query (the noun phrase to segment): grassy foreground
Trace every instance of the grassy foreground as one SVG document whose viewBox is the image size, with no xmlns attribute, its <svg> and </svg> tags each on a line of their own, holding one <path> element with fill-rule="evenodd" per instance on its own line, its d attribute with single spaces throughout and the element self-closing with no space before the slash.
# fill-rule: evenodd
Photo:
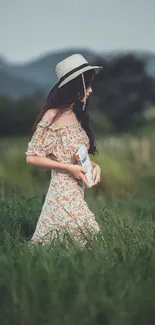
<svg viewBox="0 0 155 325">
<path fill-rule="evenodd" d="M 27 242 L 34 230 L 42 203 L 40 199 L 36 198 L 29 200 L 22 198 L 15 201 L 5 201 L 1 203 L 0 212 L 0 324 L 6 325 L 115 325 L 155 325 L 155 208 L 153 201 L 136 201 L 110 200 L 96 199 L 93 206 L 96 213 L 96 217 L 102 229 L 104 241 L 99 237 L 93 241 L 88 238 L 88 246 L 83 249 L 79 248 L 75 243 L 71 243 L 68 249 L 58 242 L 50 247 L 38 247 L 32 253 L 28 247 Z"/>
</svg>

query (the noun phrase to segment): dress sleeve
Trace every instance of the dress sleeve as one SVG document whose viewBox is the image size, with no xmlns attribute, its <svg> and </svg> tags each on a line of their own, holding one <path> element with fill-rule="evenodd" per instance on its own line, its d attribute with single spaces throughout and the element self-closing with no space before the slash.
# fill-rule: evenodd
<svg viewBox="0 0 155 325">
<path fill-rule="evenodd" d="M 48 155 L 52 153 L 56 145 L 57 141 L 57 133 L 55 129 L 46 121 L 40 121 L 37 126 L 35 132 L 34 132 L 30 141 L 28 144 L 27 150 L 26 150 L 25 154 L 28 155 L 34 155 L 47 157 Z"/>
</svg>

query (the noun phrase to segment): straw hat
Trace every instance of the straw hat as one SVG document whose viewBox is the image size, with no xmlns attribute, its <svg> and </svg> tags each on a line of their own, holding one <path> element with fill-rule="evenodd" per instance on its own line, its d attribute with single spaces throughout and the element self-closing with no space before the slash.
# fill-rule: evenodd
<svg viewBox="0 0 155 325">
<path fill-rule="evenodd" d="M 99 66 L 91 66 L 85 58 L 80 54 L 75 54 L 68 57 L 57 64 L 56 69 L 56 73 L 58 80 L 58 82 L 56 86 L 59 88 L 66 84 L 70 81 L 74 79 L 78 76 L 81 75 L 82 77 L 83 86 L 84 90 L 84 97 L 86 98 L 86 87 L 83 73 L 90 70 L 94 70 L 95 73 L 97 73 L 103 69 L 103 67 Z M 82 110 L 84 110 L 85 109 L 86 101 L 87 100 L 85 99 Z"/>
<path fill-rule="evenodd" d="M 68 57 L 62 61 L 57 64 L 56 69 L 56 73 L 58 80 L 58 88 L 62 87 L 64 85 L 78 76 L 89 70 L 94 70 L 95 72 L 96 73 L 103 69 L 103 67 L 99 66 L 91 66 L 85 58 L 80 54 L 75 54 Z"/>
</svg>

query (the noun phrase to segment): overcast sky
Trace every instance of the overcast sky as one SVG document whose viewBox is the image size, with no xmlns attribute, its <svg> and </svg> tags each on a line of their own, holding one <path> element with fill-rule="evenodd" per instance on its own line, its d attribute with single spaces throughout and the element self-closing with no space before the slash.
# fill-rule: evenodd
<svg viewBox="0 0 155 325">
<path fill-rule="evenodd" d="M 102 52 L 112 50 L 132 49 L 150 50 L 155 52 L 155 41 L 153 29 L 155 31 L 155 0 L 0 0 L 0 54 L 13 62 L 22 62 L 27 61 L 48 52 L 71 47 L 83 47 Z"/>
</svg>

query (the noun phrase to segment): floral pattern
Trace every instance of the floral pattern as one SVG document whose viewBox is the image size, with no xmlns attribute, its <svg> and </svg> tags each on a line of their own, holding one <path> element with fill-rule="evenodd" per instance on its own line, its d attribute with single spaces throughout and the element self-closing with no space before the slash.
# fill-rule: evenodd
<svg viewBox="0 0 155 325">
<path fill-rule="evenodd" d="M 95 219 L 95 215 L 90 210 L 87 203 L 84 199 L 84 195 L 85 185 L 82 181 L 75 178 L 70 174 L 65 171 L 61 171 L 54 169 L 51 172 L 51 179 L 44 203 L 33 235 L 30 242 L 35 243 L 42 243 L 42 244 L 51 242 L 55 237 L 59 236 L 60 239 L 66 231 L 76 240 L 82 245 L 86 243 L 85 235 L 96 234 L 100 229 L 98 224 Z M 55 123 L 51 124 L 47 121 L 41 120 L 38 124 L 36 129 L 28 145 L 27 151 L 24 153 L 27 155 L 35 155 L 47 157 L 63 163 L 67 163 L 76 164 L 75 154 L 81 144 L 85 144 L 88 151 L 89 147 L 89 138 L 79 122 L 73 125 L 56 125 Z"/>
</svg>

